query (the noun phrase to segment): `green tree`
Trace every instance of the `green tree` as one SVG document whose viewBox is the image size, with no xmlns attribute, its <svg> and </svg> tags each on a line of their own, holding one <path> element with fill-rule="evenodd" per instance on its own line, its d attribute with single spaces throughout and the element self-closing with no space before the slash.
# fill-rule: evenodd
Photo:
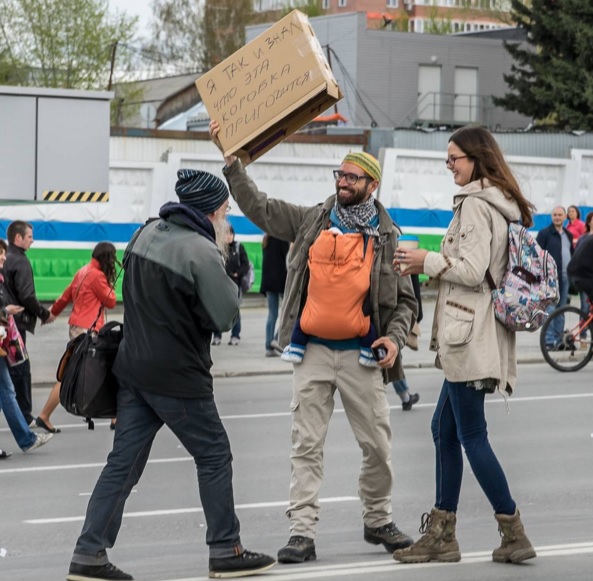
<svg viewBox="0 0 593 581">
<path fill-rule="evenodd" d="M 152 5 L 153 18 L 151 24 L 153 40 L 150 45 L 151 50 L 161 55 L 164 63 L 174 66 L 176 73 L 187 73 L 210 69 L 240 48 L 245 44 L 245 27 L 255 21 L 251 0 L 153 0 Z"/>
<path fill-rule="evenodd" d="M 322 0 L 295 0 L 284 7 L 280 16 L 283 17 L 287 15 L 295 9 L 297 9 L 305 14 L 310 18 L 324 15 L 325 11 L 321 8 Z"/>
<path fill-rule="evenodd" d="M 3 82 L 13 85 L 19 85 L 58 88 L 93 89 L 105 89 L 110 77 L 113 48 L 117 43 L 129 43 L 134 36 L 137 19 L 121 15 L 111 16 L 108 12 L 108 0 L 0 0 L 0 72 Z M 116 57 L 114 67 L 125 67 L 131 61 L 122 50 Z"/>
<path fill-rule="evenodd" d="M 151 40 L 146 48 L 152 55 L 153 60 L 163 65 L 173 66 L 176 74 L 192 73 L 201 69 L 200 53 L 202 43 L 199 31 L 202 25 L 203 13 L 203 0 L 153 0 L 151 5 L 152 11 L 152 19 L 150 25 L 150 34 Z"/>
<path fill-rule="evenodd" d="M 453 25 L 451 19 L 447 17 L 440 16 L 436 2 L 433 2 L 427 12 L 427 17 L 425 20 L 423 32 L 427 34 L 441 34 L 439 35 L 450 34 L 453 32 Z"/>
<path fill-rule="evenodd" d="M 518 0 L 511 0 L 513 20 L 527 33 L 527 46 L 515 43 L 506 43 L 506 48 L 514 60 L 510 73 L 504 77 L 510 91 L 503 97 L 494 99 L 495 104 L 531 117 L 538 123 L 552 123 L 559 127 L 584 130 L 593 130 L 593 3 L 580 0 L 532 0 L 531 5 Z"/>
<path fill-rule="evenodd" d="M 207 70 L 218 64 L 245 44 L 245 27 L 253 22 L 252 0 L 204 0 L 204 8 L 203 17 L 198 30 L 202 41 L 200 51 L 200 62 L 202 69 Z"/>
</svg>

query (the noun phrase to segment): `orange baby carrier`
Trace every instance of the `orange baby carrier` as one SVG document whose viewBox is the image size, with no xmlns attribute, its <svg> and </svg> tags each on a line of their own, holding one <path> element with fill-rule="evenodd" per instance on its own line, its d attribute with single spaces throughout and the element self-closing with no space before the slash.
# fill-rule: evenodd
<svg viewBox="0 0 593 581">
<path fill-rule="evenodd" d="M 374 252 L 372 239 L 365 240 L 361 233 L 336 234 L 329 230 L 324 230 L 310 247 L 308 263 L 310 274 L 307 300 L 301 316 L 301 329 L 306 334 L 328 340 L 343 340 L 365 336 L 370 330 L 370 316 L 363 315 L 363 303 L 369 291 Z"/>
</svg>

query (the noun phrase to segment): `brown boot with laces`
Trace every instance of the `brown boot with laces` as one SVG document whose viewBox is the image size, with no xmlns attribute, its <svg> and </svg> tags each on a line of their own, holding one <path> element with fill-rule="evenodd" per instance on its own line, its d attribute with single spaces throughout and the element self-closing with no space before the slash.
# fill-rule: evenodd
<svg viewBox="0 0 593 581">
<path fill-rule="evenodd" d="M 519 563 L 525 560 L 536 557 L 536 552 L 526 535 L 520 518 L 520 514 L 517 509 L 514 515 L 494 514 L 499 526 L 499 532 L 502 538 L 501 542 L 501 546 L 493 551 L 492 558 L 494 562 L 507 563 Z"/>
<path fill-rule="evenodd" d="M 455 537 L 456 515 L 452 512 L 433 508 L 430 514 L 426 513 L 422 514 L 421 525 L 419 531 L 423 536 L 410 547 L 397 550 L 393 553 L 393 558 L 397 561 L 404 563 L 423 563 L 431 561 L 446 562 L 458 562 L 461 558 L 459 546 Z"/>
</svg>

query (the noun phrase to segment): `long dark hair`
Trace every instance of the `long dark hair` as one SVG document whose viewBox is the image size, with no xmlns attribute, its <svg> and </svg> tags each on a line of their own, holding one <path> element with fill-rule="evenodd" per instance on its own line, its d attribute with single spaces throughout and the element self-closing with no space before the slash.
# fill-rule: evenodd
<svg viewBox="0 0 593 581">
<path fill-rule="evenodd" d="M 96 259 L 99 263 L 101 271 L 104 273 L 109 283 L 113 285 L 117 277 L 115 265 L 120 263 L 119 262 L 116 257 L 116 248 L 111 242 L 99 242 L 93 250 L 92 258 Z"/>
<path fill-rule="evenodd" d="M 579 219 L 580 221 L 581 215 L 579 208 L 574 205 L 570 205 L 569 207 L 568 205 L 567 211 L 571 208 L 573 208 L 575 210 L 576 214 L 576 219 Z"/>
<path fill-rule="evenodd" d="M 585 226 L 586 232 L 591 233 L 590 221 L 593 216 L 593 211 L 588 213 L 585 219 Z"/>
<path fill-rule="evenodd" d="M 525 227 L 533 226 L 533 219 L 532 215 L 536 208 L 532 203 L 528 201 L 522 193 L 518 184 L 510 169 L 498 144 L 489 131 L 482 127 L 476 126 L 467 126 L 459 129 L 449 138 L 449 142 L 455 143 L 474 163 L 471 181 L 480 180 L 483 186 L 483 181 L 487 180 L 501 191 L 508 198 L 516 201 L 520 209 L 522 222 Z"/>
</svg>

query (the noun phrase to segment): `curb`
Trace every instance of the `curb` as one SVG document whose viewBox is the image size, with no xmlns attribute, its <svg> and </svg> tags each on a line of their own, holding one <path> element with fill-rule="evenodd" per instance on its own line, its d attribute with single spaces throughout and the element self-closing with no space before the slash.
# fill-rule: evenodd
<svg viewBox="0 0 593 581">
<path fill-rule="evenodd" d="M 274 370 L 270 369 L 264 370 L 249 370 L 243 371 L 239 370 L 235 371 L 216 371 L 212 372 L 213 378 L 225 378 L 248 377 L 258 376 L 279 375 L 289 375 L 293 373 L 292 368 L 284 370 Z M 409 363 L 403 365 L 403 369 L 432 369 L 436 368 L 433 362 L 426 361 L 424 362 Z M 517 364 L 536 364 L 545 362 L 541 355 L 532 355 L 519 358 L 518 357 Z"/>
<path fill-rule="evenodd" d="M 225 371 L 212 371 L 212 377 L 216 379 L 276 375 L 290 375 L 294 372 L 290 367 L 285 370 L 275 370 L 271 369 L 261 370 L 247 370 Z M 404 369 L 435 369 L 434 362 L 425 361 L 421 362 L 404 364 Z M 533 364 L 544 363 L 543 356 L 533 355 L 519 358 L 517 364 Z M 41 381 L 37 381 L 32 384 L 32 388 L 44 388 L 53 387 L 54 382 Z"/>
</svg>

